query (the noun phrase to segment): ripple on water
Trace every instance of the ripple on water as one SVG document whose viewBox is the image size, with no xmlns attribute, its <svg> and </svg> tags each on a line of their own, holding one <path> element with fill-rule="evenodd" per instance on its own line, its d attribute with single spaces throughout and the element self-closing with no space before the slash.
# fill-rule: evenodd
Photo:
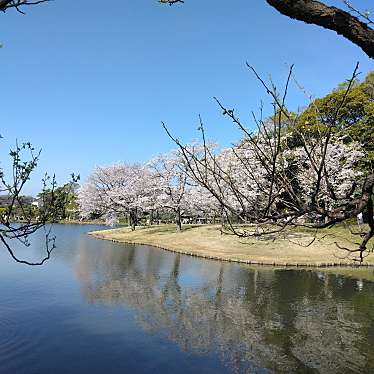
<svg viewBox="0 0 374 374">
<path fill-rule="evenodd" d="M 47 339 L 48 333 L 47 328 L 40 324 L 41 313 L 39 309 L 26 306 L 19 302 L 18 297 L 16 303 L 14 297 L 9 296 L 1 299 L 0 312 L 0 373 L 16 373 L 26 371 L 27 365 L 34 361 L 39 352 L 38 347 L 42 347 Z"/>
</svg>

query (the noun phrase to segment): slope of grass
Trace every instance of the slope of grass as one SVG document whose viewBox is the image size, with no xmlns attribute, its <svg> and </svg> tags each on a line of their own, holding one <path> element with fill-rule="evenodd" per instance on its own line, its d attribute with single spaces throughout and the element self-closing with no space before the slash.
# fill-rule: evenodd
<svg viewBox="0 0 374 374">
<path fill-rule="evenodd" d="M 341 246 L 351 246 L 350 241 L 358 239 L 353 237 L 346 228 L 340 227 L 319 232 L 316 240 L 309 246 L 305 246 L 313 239 L 314 232 L 304 230 L 299 232 L 289 231 L 284 239 L 268 240 L 242 239 L 232 235 L 221 235 L 218 225 L 186 225 L 181 232 L 177 232 L 174 225 L 157 225 L 149 227 L 140 227 L 133 232 L 126 228 L 98 231 L 90 233 L 95 237 L 118 242 L 149 245 L 185 254 L 221 260 L 254 264 L 286 266 L 339 266 L 354 265 L 358 267 L 358 263 L 347 258 L 347 252 L 338 248 L 335 244 L 337 240 Z M 363 265 L 374 265 L 374 254 L 370 254 L 365 260 Z"/>
</svg>

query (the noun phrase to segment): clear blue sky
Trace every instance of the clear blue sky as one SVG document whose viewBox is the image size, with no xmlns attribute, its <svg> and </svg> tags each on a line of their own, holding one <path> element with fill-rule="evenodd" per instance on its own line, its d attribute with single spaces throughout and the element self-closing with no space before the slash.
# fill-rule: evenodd
<svg viewBox="0 0 374 374">
<path fill-rule="evenodd" d="M 13 11 L 0 15 L 0 40 L 4 47 L 0 50 L 2 103 L 0 132 L 4 137 L 0 153 L 3 167 L 6 152 L 15 139 L 28 140 L 43 150 L 41 163 L 26 192 L 36 194 L 39 188 L 38 180 L 44 172 L 55 173 L 60 182 L 66 181 L 70 172 L 80 173 L 84 179 L 95 165 L 104 165 L 119 161 L 145 161 L 158 152 L 164 152 L 174 147 L 160 127 L 160 121 L 164 120 L 178 137 L 187 141 L 196 137 L 197 119 L 199 113 L 203 116 L 210 137 L 225 146 L 240 136 L 228 121 L 223 119 L 211 97 L 218 96 L 228 107 L 235 107 L 251 127 L 249 112 L 258 108 L 261 100 L 267 101 L 266 94 L 244 65 L 247 61 L 266 77 L 269 73 L 277 83 L 282 84 L 287 73 L 287 64 L 295 63 L 295 72 L 300 82 L 315 96 L 324 95 L 351 74 L 356 61 L 360 61 L 363 74 L 374 68 L 373 62 L 359 48 L 332 32 L 291 20 L 279 14 L 262 0 L 255 1 L 243 0 L 187 0 L 183 6 L 163 6 L 155 0 L 114 0 L 105 2 L 84 0 L 56 0 L 48 4 L 28 8 L 25 17 Z M 293 109 L 305 104 L 307 100 L 294 88 L 289 96 L 288 105 Z M 370 0 L 358 0 L 354 3 L 361 9 L 370 9 Z"/>
</svg>

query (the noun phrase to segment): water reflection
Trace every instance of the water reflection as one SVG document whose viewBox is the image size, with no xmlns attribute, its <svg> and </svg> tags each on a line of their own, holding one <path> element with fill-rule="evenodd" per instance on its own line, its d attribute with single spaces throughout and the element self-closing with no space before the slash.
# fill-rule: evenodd
<svg viewBox="0 0 374 374">
<path fill-rule="evenodd" d="M 201 260 L 146 247 L 110 245 L 94 249 L 83 240 L 74 258 L 74 269 L 80 284 L 82 295 L 90 304 L 123 305 L 134 309 L 139 323 L 143 330 L 164 336 L 185 351 L 202 355 L 218 352 L 223 363 L 235 372 L 320 372 L 329 373 L 374 372 L 374 351 L 371 346 L 374 342 L 374 285 L 370 283 L 318 272 L 253 269 L 243 266 Z"/>
</svg>

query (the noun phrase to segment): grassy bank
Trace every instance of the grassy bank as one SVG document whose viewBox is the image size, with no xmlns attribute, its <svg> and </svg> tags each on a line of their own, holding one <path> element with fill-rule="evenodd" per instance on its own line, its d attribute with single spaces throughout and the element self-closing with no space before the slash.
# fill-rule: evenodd
<svg viewBox="0 0 374 374">
<path fill-rule="evenodd" d="M 274 241 L 243 239 L 230 235 L 221 235 L 218 226 L 209 225 L 199 226 L 184 226 L 183 232 L 176 232 L 174 225 L 160 225 L 149 227 L 139 227 L 134 233 L 127 228 L 98 231 L 89 233 L 97 238 L 127 243 L 149 245 L 185 254 L 220 260 L 253 264 L 285 266 L 344 266 L 351 265 L 358 266 L 358 263 L 343 257 L 347 255 L 346 251 L 337 248 L 334 242 L 338 239 L 340 245 L 348 245 L 348 241 L 356 238 L 351 237 L 348 231 L 342 227 L 338 227 L 320 232 L 315 242 L 309 247 L 298 245 L 308 243 L 313 235 L 307 231 L 299 232 L 289 232 L 286 239 L 278 239 Z M 365 259 L 364 266 L 374 266 L 374 253 Z"/>
<path fill-rule="evenodd" d="M 68 224 L 87 225 L 104 225 L 105 223 L 105 221 L 101 220 L 86 220 L 82 221 L 77 219 L 72 219 L 74 220 L 61 220 L 57 223 L 62 224 Z"/>
</svg>

